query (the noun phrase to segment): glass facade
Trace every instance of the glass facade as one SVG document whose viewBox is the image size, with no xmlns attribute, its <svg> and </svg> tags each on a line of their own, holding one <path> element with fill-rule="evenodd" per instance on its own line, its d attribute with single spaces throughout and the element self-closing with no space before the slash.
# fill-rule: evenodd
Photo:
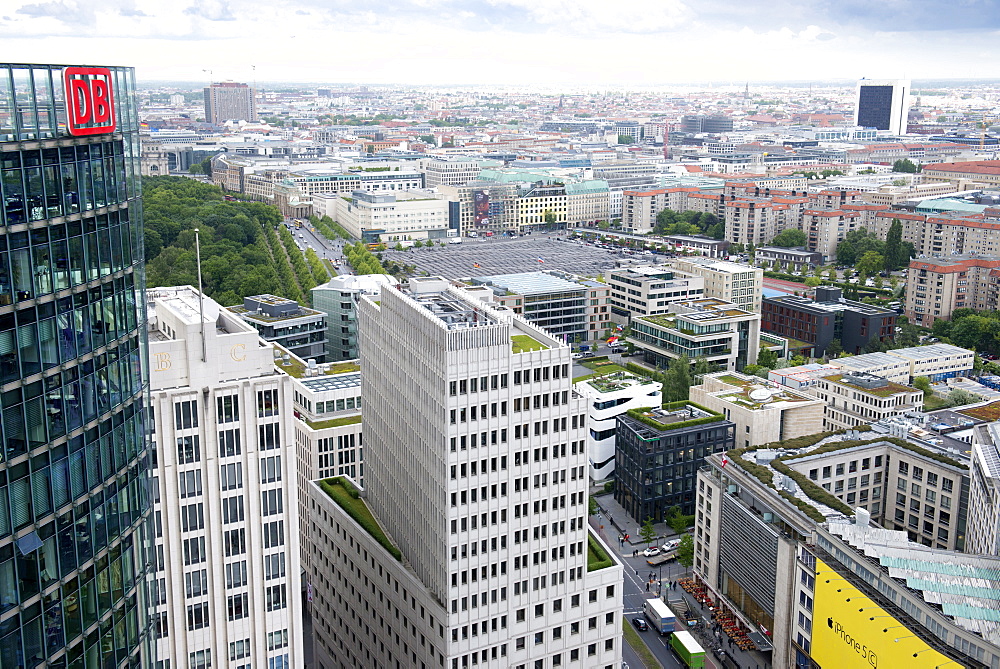
<svg viewBox="0 0 1000 669">
<path fill-rule="evenodd" d="M 147 604 L 143 585 L 149 557 L 144 524 L 149 512 L 146 431 L 146 329 L 138 168 L 139 152 L 134 77 L 132 68 L 109 68 L 117 120 L 115 132 L 72 138 L 66 124 L 63 66 L 0 64 L 0 432 L 0 667 L 62 667 L 77 669 L 149 666 Z"/>
</svg>

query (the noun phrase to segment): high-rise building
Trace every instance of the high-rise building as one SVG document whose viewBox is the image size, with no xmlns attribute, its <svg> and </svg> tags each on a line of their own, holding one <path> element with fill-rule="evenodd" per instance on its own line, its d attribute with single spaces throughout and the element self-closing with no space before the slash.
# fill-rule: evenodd
<svg viewBox="0 0 1000 669">
<path fill-rule="evenodd" d="M 310 520 L 315 550 L 309 577 L 313 586 L 314 656 L 318 667 L 391 666 L 465 668 L 473 665 L 522 669 L 543 666 L 618 668 L 621 662 L 622 569 L 603 542 L 588 530 L 585 399 L 572 392 L 569 346 L 507 310 L 495 309 L 438 277 L 411 279 L 408 291 L 383 286 L 378 303 L 364 295 L 359 303 L 366 485 L 360 492 L 344 476 L 310 485 Z"/>
<path fill-rule="evenodd" d="M 0 667 L 53 666 L 153 667 L 148 640 L 148 603 L 143 585 L 148 563 L 148 492 L 146 322 L 142 261 L 138 125 L 133 68 L 0 64 L 0 378 L 0 614 Z"/>
<path fill-rule="evenodd" d="M 358 347 L 356 305 L 361 294 L 378 295 L 382 286 L 396 283 L 396 279 L 389 275 L 338 275 L 325 283 L 311 289 L 312 301 L 314 308 L 326 315 L 326 336 L 325 353 L 326 361 L 353 360 L 359 358 Z"/>
<path fill-rule="evenodd" d="M 230 82 L 213 83 L 204 89 L 204 98 L 206 121 L 215 124 L 221 124 L 228 120 L 241 120 L 253 122 L 258 121 L 255 97 L 256 90 L 244 83 Z"/>
<path fill-rule="evenodd" d="M 264 667 L 280 669 L 302 666 L 299 540 L 296 464 L 291 377 L 275 369 L 274 346 L 261 340 L 256 330 L 235 314 L 187 286 L 150 290 L 150 380 L 153 415 L 154 466 L 155 569 L 150 585 L 150 607 L 158 659 L 177 667 Z"/>
<path fill-rule="evenodd" d="M 888 131 L 895 135 L 906 134 L 909 103 L 910 80 L 869 80 L 863 79 L 858 82 L 854 125 Z"/>
<path fill-rule="evenodd" d="M 257 330 L 263 339 L 277 344 L 292 354 L 305 360 L 312 359 L 318 362 L 325 361 L 326 329 L 326 315 L 320 311 L 301 306 L 296 301 L 268 294 L 244 297 L 243 305 L 229 307 L 230 311 L 237 314 Z"/>
</svg>

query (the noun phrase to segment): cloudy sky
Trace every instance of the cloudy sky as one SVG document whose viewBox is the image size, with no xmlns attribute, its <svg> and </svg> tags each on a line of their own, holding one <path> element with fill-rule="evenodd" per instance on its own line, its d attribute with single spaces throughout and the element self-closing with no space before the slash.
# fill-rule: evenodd
<svg viewBox="0 0 1000 669">
<path fill-rule="evenodd" d="M 238 80 L 438 84 L 442 83 L 628 85 L 716 81 L 851 80 L 859 78 L 983 78 L 1000 76 L 1000 0 L 513 0 L 0 0 L 0 62 L 88 63 L 134 65 L 141 80 Z"/>
</svg>

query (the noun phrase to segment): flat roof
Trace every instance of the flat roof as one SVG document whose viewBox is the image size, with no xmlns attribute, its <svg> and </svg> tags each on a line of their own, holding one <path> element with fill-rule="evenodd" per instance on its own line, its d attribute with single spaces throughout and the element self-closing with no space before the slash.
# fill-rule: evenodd
<svg viewBox="0 0 1000 669">
<path fill-rule="evenodd" d="M 325 375 L 303 378 L 298 381 L 312 391 L 317 392 L 355 387 L 360 387 L 361 383 L 361 375 L 359 371 L 353 373 Z"/>
<path fill-rule="evenodd" d="M 580 291 L 586 288 L 583 284 L 572 281 L 543 272 L 529 272 L 523 273 L 473 277 L 473 281 L 479 284 L 485 284 L 490 283 L 514 293 L 525 295 L 555 292 Z"/>
<path fill-rule="evenodd" d="M 889 355 L 897 356 L 912 359 L 925 359 L 944 356 L 965 355 L 974 356 L 974 351 L 949 344 L 941 343 L 897 349 L 892 350 Z"/>
</svg>

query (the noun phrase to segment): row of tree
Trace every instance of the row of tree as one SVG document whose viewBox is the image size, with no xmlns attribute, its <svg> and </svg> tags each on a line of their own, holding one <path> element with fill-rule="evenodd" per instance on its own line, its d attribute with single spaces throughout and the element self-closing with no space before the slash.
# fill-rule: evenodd
<svg viewBox="0 0 1000 669">
<path fill-rule="evenodd" d="M 354 244 L 346 244 L 344 248 L 344 254 L 357 275 L 378 274 L 386 274 L 388 273 L 377 257 L 375 257 L 364 243 L 360 241 Z"/>
<path fill-rule="evenodd" d="M 717 216 L 711 213 L 691 211 L 677 212 L 670 209 L 665 209 L 657 214 L 656 221 L 653 231 L 655 235 L 706 235 L 715 239 L 723 239 L 725 234 L 725 226 Z"/>
<path fill-rule="evenodd" d="M 326 215 L 319 217 L 313 216 L 308 217 L 311 225 L 324 235 L 327 239 L 332 240 L 338 238 L 349 240 L 353 239 L 351 235 L 337 222 Z"/>
<path fill-rule="evenodd" d="M 204 293 L 224 305 L 240 304 L 245 296 L 269 293 L 298 300 L 304 296 L 291 268 L 287 253 L 274 235 L 283 218 L 277 208 L 257 202 L 226 201 L 220 188 L 183 177 L 148 177 L 143 179 L 143 200 L 145 227 L 146 280 L 148 286 L 197 285 L 197 260 L 195 250 L 195 229 L 199 230 Z M 274 242 L 268 240 L 267 230 Z"/>
</svg>

